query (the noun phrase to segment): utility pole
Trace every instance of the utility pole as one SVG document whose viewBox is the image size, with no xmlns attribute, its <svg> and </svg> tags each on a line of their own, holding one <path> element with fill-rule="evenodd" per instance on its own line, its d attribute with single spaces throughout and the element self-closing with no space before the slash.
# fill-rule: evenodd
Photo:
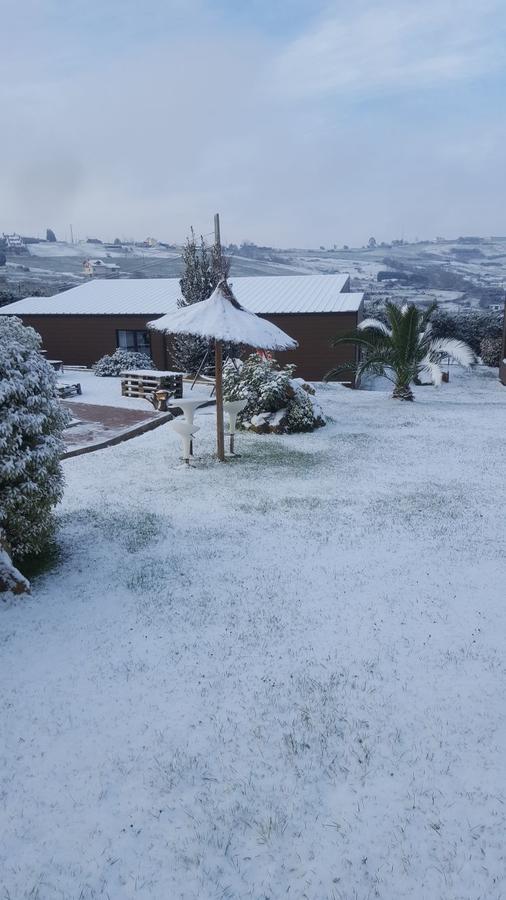
<svg viewBox="0 0 506 900">
<path fill-rule="evenodd" d="M 222 352 L 223 348 L 222 341 L 215 339 L 215 385 L 216 407 L 217 439 L 217 455 L 219 461 L 225 461 L 224 432 L 222 372 L 223 360 Z M 219 213 L 214 214 L 214 225 L 215 249 L 221 261 L 221 247 L 220 226 Z"/>
<path fill-rule="evenodd" d="M 214 216 L 215 255 L 217 259 L 219 264 L 220 274 L 222 278 L 225 277 L 225 274 L 223 262 L 223 257 L 221 244 L 220 227 L 220 220 L 219 215 L 217 212 Z"/>
</svg>

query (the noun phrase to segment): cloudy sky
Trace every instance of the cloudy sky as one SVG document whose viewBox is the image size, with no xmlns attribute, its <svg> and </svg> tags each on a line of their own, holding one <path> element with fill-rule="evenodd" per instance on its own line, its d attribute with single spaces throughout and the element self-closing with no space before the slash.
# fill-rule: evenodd
<svg viewBox="0 0 506 900">
<path fill-rule="evenodd" d="M 202 0 L 27 0 L 1 4 L 0 51 L 0 229 L 42 234 L 48 225 L 65 238 L 71 221 L 79 238 L 91 235 L 182 240 L 192 223 L 198 232 L 211 230 L 213 212 L 221 212 L 223 239 L 289 246 L 363 244 L 371 234 L 381 239 L 506 233 L 506 1 L 498 0 Z"/>
</svg>

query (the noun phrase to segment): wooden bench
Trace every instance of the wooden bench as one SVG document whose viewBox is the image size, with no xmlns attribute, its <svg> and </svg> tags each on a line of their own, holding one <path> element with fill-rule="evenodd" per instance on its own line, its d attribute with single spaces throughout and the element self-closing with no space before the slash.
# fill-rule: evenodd
<svg viewBox="0 0 506 900">
<path fill-rule="evenodd" d="M 61 399 L 65 399 L 72 396 L 82 394 L 81 383 L 70 383 L 68 384 L 58 384 L 57 387 L 58 394 Z"/>
<path fill-rule="evenodd" d="M 161 388 L 165 389 L 171 392 L 175 398 L 183 398 L 183 373 L 179 372 L 148 370 L 128 370 L 121 373 L 121 390 L 122 396 L 136 398 L 144 398 Z"/>
</svg>

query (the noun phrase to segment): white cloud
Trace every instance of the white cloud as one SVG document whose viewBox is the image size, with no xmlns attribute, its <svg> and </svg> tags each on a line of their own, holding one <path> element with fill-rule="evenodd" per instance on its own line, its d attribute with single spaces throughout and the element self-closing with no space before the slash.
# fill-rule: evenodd
<svg viewBox="0 0 506 900">
<path fill-rule="evenodd" d="M 502 186 L 504 133 L 497 110 L 457 109 L 439 88 L 474 85 L 474 76 L 498 65 L 497 45 L 502 19 L 493 0 L 483 0 L 478 14 L 467 0 L 390 3 L 344 6 L 340 19 L 331 11 L 296 41 L 215 22 L 208 14 L 191 28 L 195 7 L 190 8 L 183 25 L 155 17 L 157 28 L 146 37 L 143 18 L 135 41 L 136 3 L 128 0 L 128 27 L 116 32 L 104 12 L 110 4 L 97 7 L 98 20 L 92 16 L 93 0 L 88 0 L 86 22 L 69 27 L 35 20 L 21 30 L 11 49 L 4 29 L 0 85 L 0 114 L 4 132 L 0 144 L 0 230 L 42 231 L 49 226 L 64 234 L 70 221 L 81 236 L 99 233 L 106 237 L 155 235 L 166 240 L 182 239 L 192 223 L 199 230 L 210 229 L 214 211 L 221 211 L 225 241 L 247 239 L 283 246 L 362 242 L 372 234 L 382 240 L 406 232 L 423 236 L 449 231 L 494 231 L 501 228 L 505 195 Z M 424 85 L 427 101 L 413 112 L 410 107 Z M 183 1 L 173 2 L 170 11 L 182 16 Z M 398 97 L 399 87 L 408 92 L 402 104 Z"/>
<path fill-rule="evenodd" d="M 404 91 L 419 87 L 475 77 L 505 66 L 504 39 L 506 35 L 506 19 L 503 0 L 415 0 L 384 0 L 372 3 L 360 0 L 353 4 L 339 4 L 339 10 L 328 12 L 315 27 L 292 42 L 279 56 L 274 67 L 279 94 L 296 99 L 324 94 L 359 94 L 367 96 L 386 91 Z"/>
</svg>

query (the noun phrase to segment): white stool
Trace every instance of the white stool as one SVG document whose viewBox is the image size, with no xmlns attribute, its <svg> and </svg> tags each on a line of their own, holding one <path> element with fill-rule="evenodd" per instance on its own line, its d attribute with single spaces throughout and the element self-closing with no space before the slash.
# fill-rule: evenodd
<svg viewBox="0 0 506 900">
<path fill-rule="evenodd" d="M 198 408 L 207 402 L 206 400 L 186 399 L 178 399 L 177 401 L 173 398 L 168 408 L 173 410 L 176 409 L 180 409 L 183 411 L 184 419 L 178 421 L 183 421 L 187 423 L 191 426 L 193 426 L 195 413 Z M 193 456 L 193 441 L 190 437 L 190 456 Z M 197 427 L 195 430 L 199 430 Z"/>
<path fill-rule="evenodd" d="M 193 436 L 201 428 L 184 420 L 178 419 L 174 419 L 168 423 L 168 426 L 180 436 L 182 445 L 183 459 L 186 465 L 190 466 L 191 447 Z"/>
<path fill-rule="evenodd" d="M 248 400 L 246 399 L 239 399 L 241 400 L 225 401 L 223 405 L 224 411 L 228 412 L 229 420 L 229 432 L 228 432 L 230 439 L 230 453 L 234 455 L 234 441 L 236 430 L 237 415 L 246 407 Z"/>
</svg>

